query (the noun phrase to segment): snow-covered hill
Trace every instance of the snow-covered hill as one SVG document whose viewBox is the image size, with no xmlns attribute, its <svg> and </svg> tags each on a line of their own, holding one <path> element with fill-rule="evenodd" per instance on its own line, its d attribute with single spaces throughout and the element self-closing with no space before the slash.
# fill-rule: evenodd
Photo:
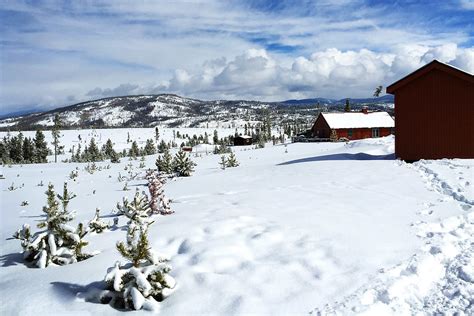
<svg viewBox="0 0 474 316">
<path fill-rule="evenodd" d="M 33 130 L 37 127 L 45 128 L 53 126 L 53 119 L 56 114 L 60 115 L 64 128 L 93 128 L 128 127 L 151 127 L 155 126 L 170 127 L 218 127 L 235 128 L 242 127 L 246 124 L 260 122 L 269 114 L 274 124 L 280 124 L 285 122 L 312 123 L 316 116 L 316 108 L 314 104 L 318 103 L 321 111 L 343 109 L 344 103 L 336 100 L 324 99 L 293 100 L 281 102 L 235 101 L 218 100 L 214 101 L 205 101 L 187 98 L 170 94 L 161 94 L 159 95 L 149 95 L 114 97 L 80 103 L 46 112 L 37 113 L 15 117 L 0 119 L 0 130 Z M 372 109 L 383 109 L 391 104 L 384 104 L 382 100 L 372 103 Z M 361 99 L 352 103 L 355 108 L 365 103 L 365 99 Z"/>
<path fill-rule="evenodd" d="M 54 115 L 59 114 L 65 127 L 81 128 L 94 127 L 147 127 L 160 125 L 166 127 L 218 127 L 218 125 L 229 127 L 243 126 L 243 121 L 250 121 L 260 114 L 262 110 L 271 107 L 275 109 L 279 105 L 271 103 L 263 103 L 255 101 L 204 101 L 167 94 L 153 95 L 114 97 L 81 103 L 41 113 L 37 113 L 19 117 L 0 120 L 0 128 L 29 129 L 39 126 L 45 127 L 52 126 Z"/>
<path fill-rule="evenodd" d="M 259 314 L 278 315 L 318 313 L 347 315 L 368 312 L 378 315 L 473 313 L 472 305 L 474 274 L 472 270 L 473 246 L 473 160 L 420 161 L 414 164 L 407 164 L 393 159 L 393 136 L 383 138 L 341 143 L 297 143 L 254 149 L 247 147 L 233 148 L 241 166 L 224 170 L 219 169 L 220 156 L 202 152 L 191 157 L 197 164 L 195 175 L 189 178 L 179 178 L 165 184 L 165 192 L 172 200 L 173 215 L 154 217 L 155 223 L 150 229 L 150 246 L 171 257 L 172 275 L 178 282 L 177 290 L 160 304 L 162 313 L 168 315 L 236 315 Z M 57 163 L 4 167 L 2 172 L 6 179 L 1 180 L 0 239 L 0 314 L 42 315 L 61 314 L 118 314 L 109 305 L 90 302 L 90 295 L 102 287 L 106 269 L 122 258 L 115 248 L 115 243 L 125 238 L 125 218 L 120 217 L 117 228 L 101 234 L 88 235 L 87 251 L 100 251 L 98 255 L 76 264 L 40 270 L 23 265 L 20 242 L 11 238 L 11 234 L 25 222 L 33 226 L 41 218 L 45 187 L 37 184 L 50 182 L 60 189 L 65 180 L 77 197 L 70 202 L 70 208 L 78 211 L 75 222 L 91 220 L 97 206 L 101 208 L 104 221 L 112 221 L 116 204 L 124 196 L 133 197 L 134 189 L 145 190 L 146 180 L 137 179 L 129 182 L 130 191 L 122 191 L 123 185 L 117 178 L 130 163 L 139 172 L 154 166 L 155 155 L 146 157 L 145 168 L 139 169 L 139 161 L 126 160 L 91 174 L 84 170 L 85 164 Z M 126 141 L 128 129 L 77 131 L 78 133 L 112 135 L 117 146 Z M 79 171 L 76 181 L 70 181 L 68 174 L 77 167 Z M 64 143 L 78 139 L 72 135 L 63 138 Z M 145 131 L 138 129 L 131 137 L 136 138 Z M 6 190 L 13 183 L 17 190 Z M 163 135 L 173 135 L 169 131 L 163 130 Z M 20 206 L 25 199 L 30 205 Z"/>
</svg>

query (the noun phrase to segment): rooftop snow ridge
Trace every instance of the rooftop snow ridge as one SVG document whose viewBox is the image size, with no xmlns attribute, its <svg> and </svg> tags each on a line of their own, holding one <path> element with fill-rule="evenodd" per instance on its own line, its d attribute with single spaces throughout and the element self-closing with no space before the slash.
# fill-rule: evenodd
<svg viewBox="0 0 474 316">
<path fill-rule="evenodd" d="M 370 112 L 366 114 L 361 112 L 350 112 L 336 113 L 333 112 L 329 113 L 321 113 L 328 124 L 330 128 L 336 129 L 343 128 L 366 128 L 385 127 L 390 128 L 394 127 L 394 121 L 392 117 L 386 112 Z"/>
</svg>

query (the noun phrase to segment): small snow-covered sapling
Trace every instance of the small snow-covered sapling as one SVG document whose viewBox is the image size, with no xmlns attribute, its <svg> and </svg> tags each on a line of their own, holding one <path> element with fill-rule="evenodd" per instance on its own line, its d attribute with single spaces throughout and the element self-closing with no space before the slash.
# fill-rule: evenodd
<svg viewBox="0 0 474 316">
<path fill-rule="evenodd" d="M 110 225 L 100 219 L 100 210 L 101 209 L 97 208 L 95 214 L 93 218 L 89 223 L 88 226 L 91 232 L 101 233 L 105 230 L 110 228 Z"/>
<path fill-rule="evenodd" d="M 28 225 L 23 225 L 23 228 L 15 233 L 14 237 L 20 240 L 23 248 L 23 255 L 25 260 L 33 263 L 37 267 L 44 268 L 50 265 L 64 265 L 87 259 L 90 255 L 82 252 L 82 248 L 88 243 L 82 239 L 87 232 L 83 228 L 81 223 L 76 230 L 68 224 L 74 217 L 74 212 L 68 211 L 68 204 L 76 195 L 69 192 L 67 186 L 65 182 L 62 195 L 56 194 L 53 185 L 49 184 L 46 192 L 47 198 L 47 204 L 42 208 L 45 215 L 45 219 L 37 225 L 38 228 L 45 229 L 32 235 Z"/>
</svg>

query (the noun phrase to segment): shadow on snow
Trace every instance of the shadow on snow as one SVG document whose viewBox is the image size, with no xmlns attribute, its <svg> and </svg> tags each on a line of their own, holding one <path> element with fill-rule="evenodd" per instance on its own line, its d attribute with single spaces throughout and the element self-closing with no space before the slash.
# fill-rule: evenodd
<svg viewBox="0 0 474 316">
<path fill-rule="evenodd" d="M 352 160 L 358 160 L 362 161 L 369 160 L 395 160 L 395 154 L 379 155 L 372 155 L 364 153 L 358 153 L 354 154 L 346 153 L 339 154 L 335 154 L 318 156 L 298 159 L 289 161 L 281 163 L 277 165 L 289 165 L 293 164 L 310 162 L 323 161 L 335 161 L 339 160 L 343 161 Z"/>
</svg>

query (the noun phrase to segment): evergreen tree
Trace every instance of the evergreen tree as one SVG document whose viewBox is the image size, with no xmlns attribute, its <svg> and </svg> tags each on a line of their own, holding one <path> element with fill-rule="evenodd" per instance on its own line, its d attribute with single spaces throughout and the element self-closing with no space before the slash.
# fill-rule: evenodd
<svg viewBox="0 0 474 316">
<path fill-rule="evenodd" d="M 373 97 L 377 98 L 378 97 L 379 97 L 382 92 L 383 88 L 382 84 L 381 86 L 380 84 L 378 87 L 377 86 L 373 95 Z"/>
<path fill-rule="evenodd" d="M 158 127 L 155 127 L 155 142 L 158 143 L 160 134 L 159 131 Z"/>
<path fill-rule="evenodd" d="M 186 154 L 186 153 L 180 150 L 175 156 L 173 162 L 173 169 L 179 177 L 186 177 L 191 175 L 194 170 L 194 166 L 196 165 Z"/>
<path fill-rule="evenodd" d="M 156 149 L 152 139 L 147 139 L 144 149 L 144 155 L 152 155 L 156 153 Z"/>
<path fill-rule="evenodd" d="M 97 208 L 95 214 L 93 218 L 89 223 L 88 226 L 91 232 L 102 233 L 104 230 L 109 229 L 110 225 L 106 223 L 100 219 L 100 210 L 101 209 Z"/>
<path fill-rule="evenodd" d="M 11 162 L 10 159 L 8 145 L 6 141 L 4 140 L 6 139 L 5 136 L 3 140 L 0 140 L 0 159 L 1 163 L 5 164 L 9 164 Z"/>
<path fill-rule="evenodd" d="M 225 170 L 227 162 L 226 159 L 225 155 L 222 155 L 221 157 L 221 161 L 219 163 L 221 167 L 221 169 Z"/>
<path fill-rule="evenodd" d="M 219 140 L 218 134 L 217 130 L 214 130 L 213 135 L 213 144 L 218 144 Z"/>
<path fill-rule="evenodd" d="M 87 148 L 87 153 L 85 159 L 85 161 L 93 162 L 102 160 L 102 156 L 100 151 L 96 143 L 94 138 L 91 138 L 89 145 Z"/>
<path fill-rule="evenodd" d="M 166 174 L 171 174 L 173 171 L 173 160 L 171 155 L 168 149 L 166 149 L 163 155 L 159 156 L 158 157 L 155 163 L 159 172 Z"/>
<path fill-rule="evenodd" d="M 140 151 L 136 142 L 137 141 L 133 141 L 131 147 L 131 149 L 129 151 L 129 156 L 135 158 L 140 155 Z"/>
<path fill-rule="evenodd" d="M 25 138 L 23 142 L 22 151 L 23 149 L 23 159 L 25 162 L 32 163 L 34 162 L 34 145 L 33 141 L 29 138 Z"/>
<path fill-rule="evenodd" d="M 9 156 L 12 162 L 15 163 L 19 163 L 23 162 L 23 148 L 22 150 L 23 144 L 23 134 L 20 132 L 19 134 L 11 138 L 9 142 Z"/>
<path fill-rule="evenodd" d="M 47 144 L 45 140 L 45 136 L 41 130 L 37 130 L 34 139 L 35 151 L 34 155 L 35 157 L 34 161 L 37 163 L 42 163 L 47 162 L 47 158 L 48 152 Z"/>
<path fill-rule="evenodd" d="M 55 162 L 57 162 L 57 156 L 59 153 L 60 147 L 59 149 L 60 144 L 60 140 L 59 140 L 61 135 L 60 134 L 61 122 L 60 118 L 58 114 L 57 113 L 54 117 L 53 123 L 52 134 L 53 141 L 52 143 L 54 147 L 54 150 Z"/>
<path fill-rule="evenodd" d="M 112 141 L 109 139 L 107 139 L 107 140 L 104 146 L 103 145 L 103 150 L 102 150 L 104 154 L 105 158 L 110 159 L 116 154 L 115 150 L 114 150 Z"/>
<path fill-rule="evenodd" d="M 233 152 L 232 151 L 227 159 L 226 166 L 230 168 L 232 167 L 236 167 L 240 164 L 239 163 L 236 158 Z"/>
<path fill-rule="evenodd" d="M 349 99 L 346 99 L 345 104 L 345 112 L 350 112 L 351 110 L 350 103 Z"/>
<path fill-rule="evenodd" d="M 90 255 L 82 253 L 82 248 L 87 244 L 82 238 L 86 233 L 79 227 L 75 229 L 67 224 L 74 219 L 74 213 L 67 210 L 68 202 L 76 196 L 68 192 L 66 182 L 62 195 L 56 195 L 53 185 L 49 184 L 46 192 L 47 198 L 47 205 L 42 208 L 46 218 L 36 226 L 46 229 L 36 233 L 32 236 L 28 225 L 24 225 L 22 229 L 17 231 L 14 237 L 21 240 L 21 243 L 24 250 L 24 256 L 25 260 L 34 262 L 37 267 L 44 268 L 52 264 L 62 265 L 72 263 L 89 258 Z"/>
<path fill-rule="evenodd" d="M 164 153 L 167 149 L 168 151 L 169 147 L 164 140 L 161 140 L 161 141 L 158 146 L 158 152 L 160 153 Z"/>
</svg>

